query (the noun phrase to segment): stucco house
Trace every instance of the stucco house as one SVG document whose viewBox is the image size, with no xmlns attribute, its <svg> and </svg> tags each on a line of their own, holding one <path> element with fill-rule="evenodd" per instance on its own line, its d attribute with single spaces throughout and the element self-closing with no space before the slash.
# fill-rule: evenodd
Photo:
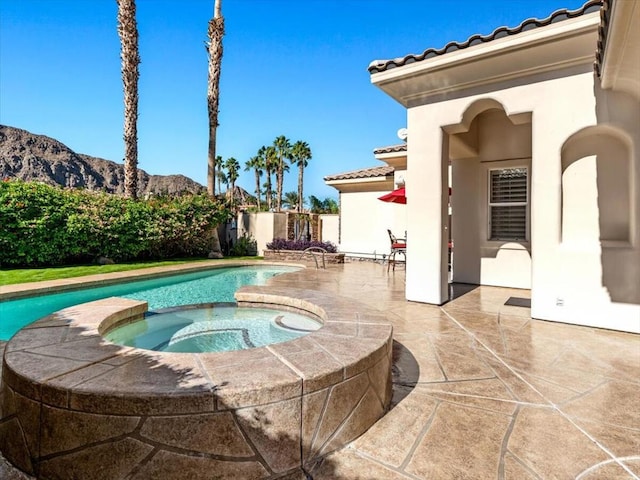
<svg viewBox="0 0 640 480">
<path fill-rule="evenodd" d="M 405 205 L 383 202 L 377 199 L 386 193 L 404 185 L 404 176 L 406 172 L 406 144 L 402 144 L 378 149 L 374 151 L 374 156 L 386 165 L 346 172 L 324 177 L 325 183 L 337 189 L 340 195 L 339 248 L 348 256 L 378 259 L 386 258 L 391 247 L 387 229 L 403 237 L 407 229 Z"/>
<path fill-rule="evenodd" d="M 536 318 L 640 333 L 640 1 L 590 0 L 577 10 L 558 10 L 545 19 L 527 19 L 515 28 L 500 27 L 487 36 L 475 35 L 463 43 L 451 42 L 442 48 L 370 64 L 371 82 L 407 108 L 406 165 L 402 164 L 407 200 L 402 212 L 407 232 L 406 299 L 440 305 L 449 300 L 448 238 L 455 244 L 451 280 L 455 282 L 531 289 L 531 313 Z M 340 198 L 344 205 L 347 186 Z"/>
</svg>

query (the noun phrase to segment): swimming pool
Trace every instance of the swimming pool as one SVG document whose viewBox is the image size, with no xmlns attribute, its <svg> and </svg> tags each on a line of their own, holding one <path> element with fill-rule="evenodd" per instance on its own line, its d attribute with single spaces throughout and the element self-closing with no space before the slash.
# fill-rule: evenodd
<svg viewBox="0 0 640 480">
<path fill-rule="evenodd" d="M 129 281 L 108 286 L 96 287 L 0 302 L 0 340 L 8 340 L 21 328 L 38 319 L 61 309 L 78 304 L 114 296 L 147 301 L 151 310 L 190 304 L 234 301 L 234 292 L 243 285 L 264 285 L 269 278 L 279 274 L 299 270 L 300 267 L 281 265 L 258 265 L 250 266 L 216 268 L 197 272 L 159 277 L 145 280 Z"/>
</svg>

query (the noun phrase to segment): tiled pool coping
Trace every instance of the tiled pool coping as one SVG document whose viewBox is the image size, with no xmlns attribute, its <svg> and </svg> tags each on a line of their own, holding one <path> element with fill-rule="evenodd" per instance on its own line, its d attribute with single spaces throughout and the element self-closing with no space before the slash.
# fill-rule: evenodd
<svg viewBox="0 0 640 480">
<path fill-rule="evenodd" d="M 342 297 L 314 291 L 291 288 L 249 286 L 237 291 L 236 298 L 240 306 L 274 305 L 310 313 L 324 321 L 323 328 L 301 339 L 265 347 L 235 352 L 190 354 L 153 352 L 110 344 L 99 335 L 108 325 L 144 315 L 147 303 L 119 298 L 105 299 L 64 309 L 21 330 L 7 343 L 4 359 L 0 431 L 0 449 L 9 460 L 25 472 L 44 478 L 94 478 L 97 470 L 106 478 L 158 478 L 196 478 L 213 469 L 225 478 L 279 478 L 284 474 L 300 472 L 305 465 L 340 448 L 364 432 L 388 409 L 391 393 L 390 377 L 392 328 L 382 312 Z"/>
<path fill-rule="evenodd" d="M 0 301 L 10 300 L 41 295 L 77 290 L 86 288 L 113 285 L 118 283 L 152 279 L 156 278 L 188 273 L 193 273 L 213 269 L 261 265 L 262 266 L 294 266 L 304 268 L 304 264 L 292 262 L 269 262 L 248 260 L 244 261 L 213 260 L 194 263 L 153 267 L 119 272 L 102 273 L 78 277 L 73 277 L 56 280 L 40 281 L 7 285 L 0 285 Z"/>
</svg>

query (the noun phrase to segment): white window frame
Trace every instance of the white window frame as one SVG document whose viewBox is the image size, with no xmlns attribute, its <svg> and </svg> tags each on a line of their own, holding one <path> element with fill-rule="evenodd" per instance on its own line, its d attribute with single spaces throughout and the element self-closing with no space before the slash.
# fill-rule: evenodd
<svg viewBox="0 0 640 480">
<path fill-rule="evenodd" d="M 514 165 L 512 166 L 504 166 L 500 168 L 489 168 L 487 178 L 487 240 L 491 242 L 529 242 L 529 208 L 530 198 L 530 168 L 526 165 Z M 492 172 L 505 170 L 525 170 L 526 174 L 526 201 L 522 202 L 491 202 L 492 194 Z M 525 234 L 524 238 L 494 238 L 492 235 L 492 207 L 525 206 Z"/>
</svg>

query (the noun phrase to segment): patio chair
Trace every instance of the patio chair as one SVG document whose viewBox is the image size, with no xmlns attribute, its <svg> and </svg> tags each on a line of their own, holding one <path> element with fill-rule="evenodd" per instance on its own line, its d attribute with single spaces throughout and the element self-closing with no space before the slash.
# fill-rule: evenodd
<svg viewBox="0 0 640 480">
<path fill-rule="evenodd" d="M 397 253 L 403 255 L 405 263 L 406 265 L 406 248 L 407 246 L 406 239 L 402 238 L 398 238 L 392 233 L 390 229 L 387 229 L 388 234 L 390 239 L 391 246 L 391 250 L 388 257 L 387 267 L 387 271 L 389 271 L 390 266 L 393 265 L 393 269 L 395 272 L 396 257 Z"/>
</svg>

